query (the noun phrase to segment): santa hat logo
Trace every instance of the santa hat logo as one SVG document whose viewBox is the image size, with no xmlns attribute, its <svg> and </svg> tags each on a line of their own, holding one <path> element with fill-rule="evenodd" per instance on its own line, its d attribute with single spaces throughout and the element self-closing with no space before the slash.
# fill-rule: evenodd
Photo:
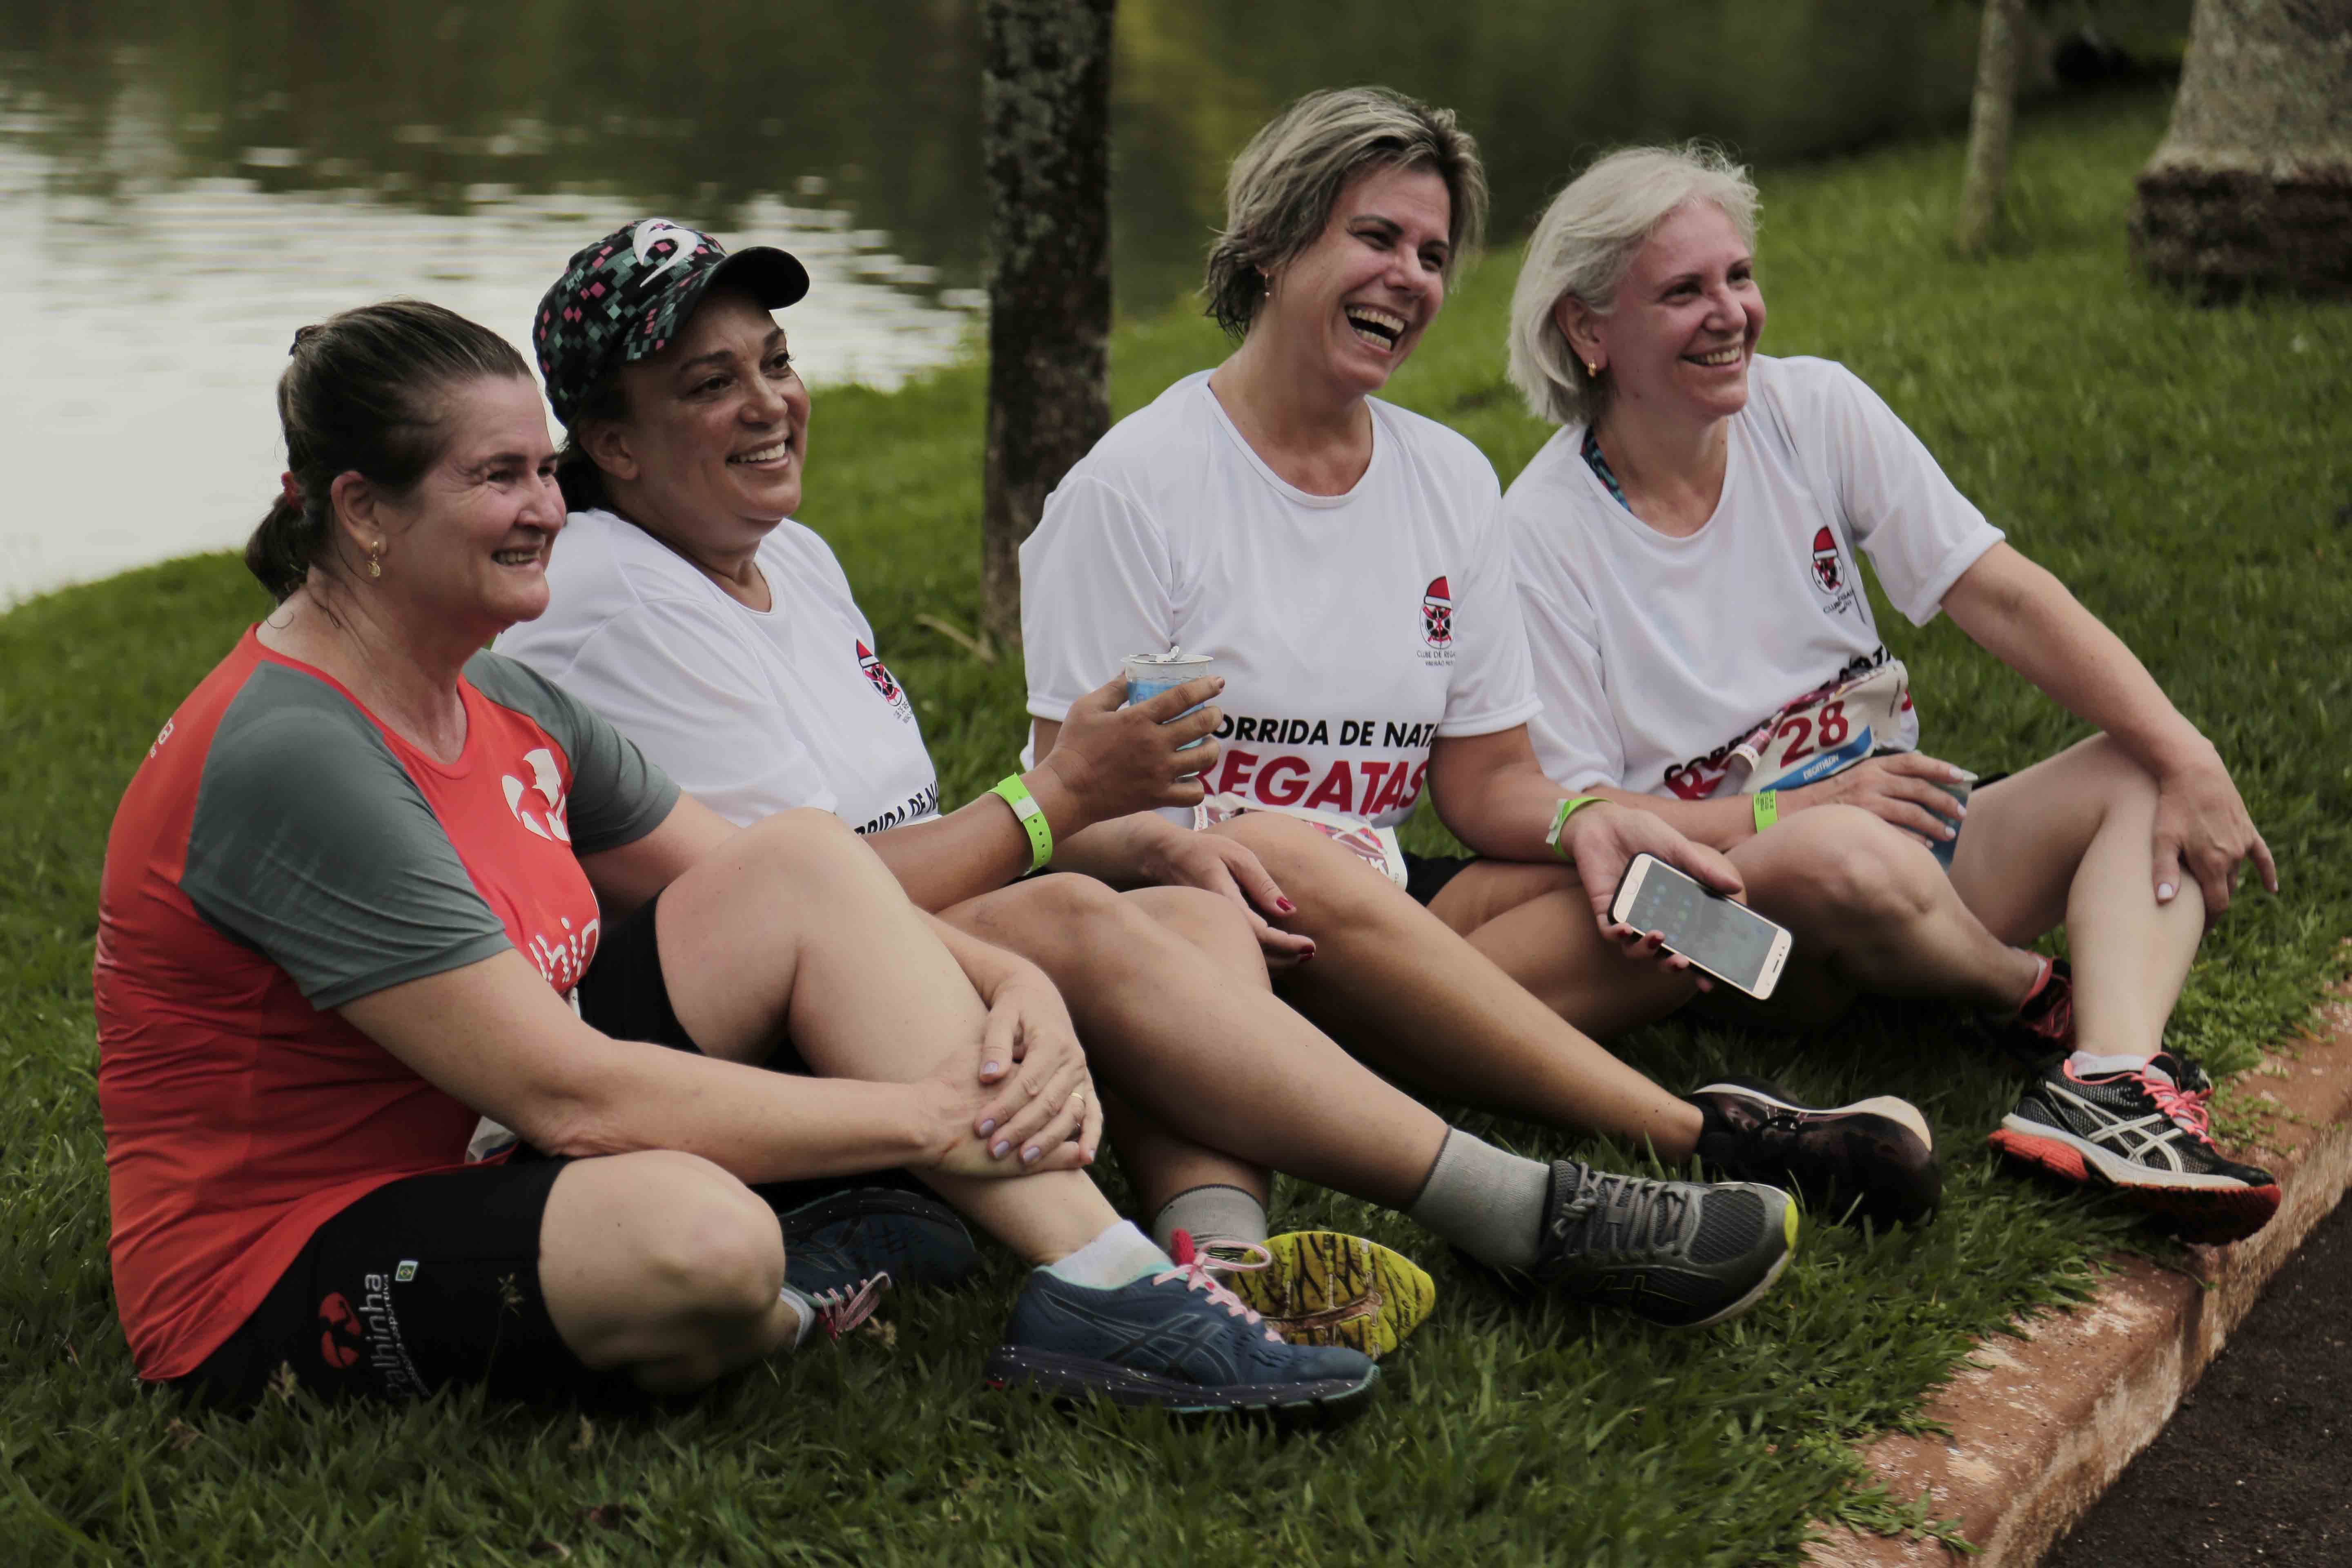
<svg viewBox="0 0 2352 1568">
<path fill-rule="evenodd" d="M 1815 580 L 1822 592 L 1833 595 L 1841 589 L 1843 577 L 1842 565 L 1834 538 L 1830 529 L 1825 526 L 1817 530 L 1812 544 L 1811 565 Z"/>
<path fill-rule="evenodd" d="M 900 700 L 903 692 L 886 667 L 861 639 L 855 644 L 860 668 L 877 692 L 885 700 L 895 704 Z"/>
<path fill-rule="evenodd" d="M 1433 647 L 1449 647 L 1453 642 L 1452 621 L 1454 608 L 1448 580 L 1444 574 L 1431 580 L 1425 590 L 1421 607 L 1424 642 Z"/>
</svg>

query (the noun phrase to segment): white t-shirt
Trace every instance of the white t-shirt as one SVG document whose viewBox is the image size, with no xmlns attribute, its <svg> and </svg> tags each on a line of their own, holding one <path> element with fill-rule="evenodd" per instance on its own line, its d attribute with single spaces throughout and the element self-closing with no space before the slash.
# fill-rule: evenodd
<svg viewBox="0 0 2352 1568">
<path fill-rule="evenodd" d="M 1030 714 L 1060 721 L 1074 700 L 1118 674 L 1126 655 L 1181 648 L 1214 657 L 1225 678 L 1222 755 L 1207 787 L 1260 805 L 1304 806 L 1385 826 L 1403 822 L 1418 800 L 1434 738 L 1496 732 L 1523 724 L 1538 710 L 1507 565 L 1495 473 L 1475 445 L 1443 426 L 1372 399 L 1373 454 L 1365 474 L 1345 496 L 1311 496 L 1281 480 L 1249 447 L 1200 374 L 1185 378 L 1110 431 L 1049 496 L 1040 525 L 1020 552 Z"/>
<path fill-rule="evenodd" d="M 2003 535 L 1948 480 L 1924 445 L 1860 379 L 1832 361 L 1757 357 L 1750 365 L 1748 405 L 1729 421 L 1727 468 L 1717 511 L 1696 534 L 1676 540 L 1648 527 L 1614 498 L 1583 458 L 1584 426 L 1559 430 L 1514 482 L 1503 503 L 1528 641 L 1545 710 L 1529 727 L 1547 774 L 1570 790 L 1598 784 L 1696 800 L 1717 794 L 1734 772 L 1727 763 L 1737 742 L 1801 695 L 1887 660 L 1852 552 L 1866 551 L 1892 603 L 1917 626 L 1933 619 L 1948 587 Z M 1898 734 L 1878 737 L 1880 749 L 1912 750 L 1919 736 L 1916 710 L 1905 710 Z"/>
<path fill-rule="evenodd" d="M 936 816 L 939 784 L 908 699 L 874 652 L 875 638 L 830 548 L 813 531 L 787 519 L 760 544 L 755 560 L 773 595 L 771 611 L 751 610 L 648 534 L 605 510 L 572 513 L 550 558 L 551 608 L 537 620 L 514 626 L 498 638 L 495 648 L 531 667 L 615 724 L 692 795 L 739 825 L 797 806 L 831 810 L 862 834 Z"/>
</svg>

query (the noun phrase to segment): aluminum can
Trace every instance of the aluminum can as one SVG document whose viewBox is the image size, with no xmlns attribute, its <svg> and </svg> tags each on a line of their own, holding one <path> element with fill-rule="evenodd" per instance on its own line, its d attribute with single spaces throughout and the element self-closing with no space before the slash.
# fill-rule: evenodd
<svg viewBox="0 0 2352 1568">
<path fill-rule="evenodd" d="M 1123 660 L 1128 685 L 1127 700 L 1129 706 L 1147 700 L 1182 684 L 1218 673 L 1213 657 L 1172 650 L 1163 654 L 1129 655 Z M 1201 743 L 1196 741 L 1181 749 L 1189 749 Z M 1184 710 L 1188 714 L 1206 703 Z"/>
</svg>

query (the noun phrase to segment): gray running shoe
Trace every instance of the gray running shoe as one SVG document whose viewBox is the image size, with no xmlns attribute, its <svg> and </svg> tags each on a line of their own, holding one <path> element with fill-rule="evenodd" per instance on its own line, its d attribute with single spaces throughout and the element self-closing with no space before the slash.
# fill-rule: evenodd
<svg viewBox="0 0 2352 1568">
<path fill-rule="evenodd" d="M 1769 1290 L 1790 1261 L 1799 1230 L 1798 1209 L 1786 1194 L 1770 1187 L 1744 1184 L 1698 1184 L 1639 1178 L 1601 1172 L 1571 1161 L 1557 1161 L 1538 1241 L 1538 1258 L 1528 1273 L 1536 1281 L 1580 1301 L 1621 1307 L 1666 1327 L 1702 1327 L 1744 1313 Z"/>
</svg>

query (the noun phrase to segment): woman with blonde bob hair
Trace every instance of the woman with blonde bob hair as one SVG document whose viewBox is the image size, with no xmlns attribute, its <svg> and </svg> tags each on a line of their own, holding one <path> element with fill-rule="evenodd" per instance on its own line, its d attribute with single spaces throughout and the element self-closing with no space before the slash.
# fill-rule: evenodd
<svg viewBox="0 0 2352 1568">
<path fill-rule="evenodd" d="M 1181 648 L 1214 658 L 1226 683 L 1200 813 L 1136 812 L 1056 841 L 1055 864 L 1120 885 L 1177 880 L 1244 898 L 1273 931 L 1312 939 L 1316 957 L 1276 976 L 1277 993 L 1355 1051 L 1403 1079 L 1557 1127 L 1602 1132 L 1677 1161 L 1700 1153 L 1711 1173 L 1792 1186 L 1910 1218 L 1933 1206 L 1937 1167 L 1916 1111 L 1818 1113 L 1768 1131 L 1773 1109 L 1731 1085 L 1681 1100 L 1605 1052 L 1562 1012 L 1622 1008 L 1622 993 L 1689 994 L 1686 969 L 1605 917 L 1606 896 L 1633 854 L 1647 851 L 1729 890 L 1738 880 L 1719 858 L 1645 812 L 1567 803 L 1536 766 L 1524 726 L 1538 710 L 1496 513 L 1500 489 L 1486 458 L 1462 436 L 1375 397 L 1432 324 L 1485 212 L 1475 145 L 1450 114 L 1378 88 L 1310 93 L 1263 128 L 1234 162 L 1225 226 L 1208 256 L 1207 309 L 1240 343 L 1216 369 L 1186 377 L 1111 431 L 1055 489 L 1021 557 L 1034 751 L 1046 755 L 1096 685 L 1128 655 Z M 1575 1161 L 1528 1161 L 1455 1132 L 1425 1146 L 1416 1218 L 1472 1205 L 1490 1223 L 1463 1247 L 1478 1259 L 1670 1322 L 1702 1321 L 1738 1310 L 1771 1283 L 1795 1226 L 1777 1192 L 1621 1176 Z M 1490 859 L 1461 866 L 1402 857 L 1392 836 L 1427 787 L 1451 829 Z"/>
<path fill-rule="evenodd" d="M 1827 360 L 1757 355 L 1767 310 L 1753 268 L 1758 197 L 1744 171 L 1716 150 L 1694 147 L 1625 149 L 1602 157 L 1556 197 L 1531 237 L 1511 309 L 1509 374 L 1536 415 L 1561 426 L 1504 500 L 1513 567 L 1544 711 L 1531 722 L 1536 755 L 1560 786 L 1643 809 L 1729 857 L 1756 907 L 1796 932 L 1796 957 L 1772 1010 L 1793 1021 L 1832 1018 L 1858 993 L 1952 998 L 2002 1019 L 2009 1041 L 2042 1065 L 1992 1142 L 2011 1155 L 2077 1181 L 2112 1184 L 2207 1238 L 2250 1235 L 2274 1212 L 2279 1191 L 2268 1173 L 2225 1159 L 2208 1132 L 2209 1079 L 2162 1036 L 2205 924 L 2227 908 L 2237 868 L 2250 857 L 2274 890 L 2275 869 L 2221 758 L 2120 640 L 1955 489 L 1916 436 L 1853 374 Z M 2012 777 L 1982 781 L 1921 750 L 1908 674 L 1881 639 L 1858 575 L 1857 550 L 1869 554 L 1890 600 L 1916 626 L 1945 611 L 1978 643 L 2100 732 Z M 2063 922 L 2074 969 L 2026 948 Z"/>
</svg>

